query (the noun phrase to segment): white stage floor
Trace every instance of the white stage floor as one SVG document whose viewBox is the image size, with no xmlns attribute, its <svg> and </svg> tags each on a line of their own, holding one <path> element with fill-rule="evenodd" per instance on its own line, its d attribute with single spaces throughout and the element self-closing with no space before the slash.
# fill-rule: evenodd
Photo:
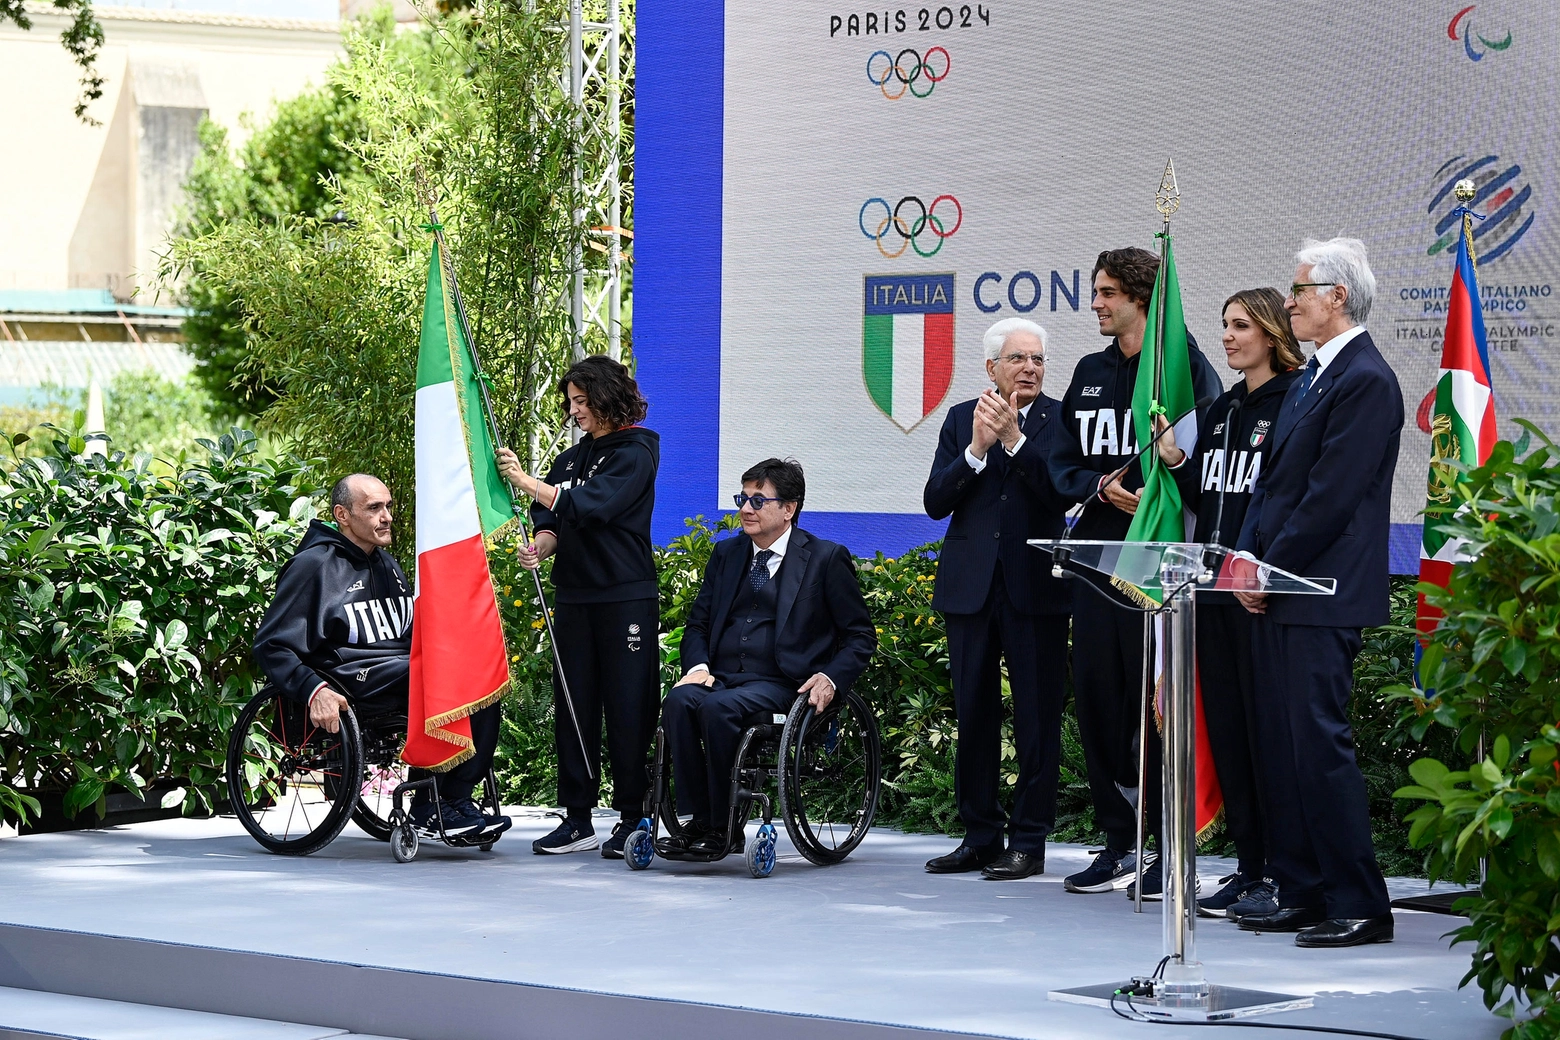
<svg viewBox="0 0 1560 1040">
<path fill-rule="evenodd" d="M 174 821 L 0 840 L 0 923 L 177 944 L 565 990 L 587 1020 L 593 993 L 651 998 L 644 1036 L 680 1035 L 654 1021 L 684 1003 L 815 1017 L 812 1028 L 792 1035 L 834 1035 L 819 1018 L 989 1036 L 1087 1040 L 1149 1031 L 1155 1038 L 1206 1037 L 1195 1027 L 1132 1025 L 1103 1010 L 1048 1001 L 1052 989 L 1113 981 L 1153 970 L 1161 949 L 1158 903 L 1135 916 L 1123 894 L 1084 896 L 1065 893 L 1060 878 L 1088 862 L 1082 846 L 1051 846 L 1044 877 L 1009 883 L 923 873 L 921 862 L 954 846 L 948 839 L 877 829 L 846 863 L 824 869 L 807 864 L 782 837 L 780 861 L 770 879 L 752 880 L 736 857 L 713 865 L 656 863 L 642 874 L 593 853 L 539 858 L 528 843 L 556 822 L 536 810 L 516 810 L 516 827 L 488 854 L 423 846 L 416 861 L 402 866 L 352 825 L 325 851 L 302 860 L 265 854 L 232 819 Z M 1211 982 L 1316 996 L 1316 1007 L 1264 1020 L 1391 1032 L 1431 1040 L 1495 1040 L 1503 1023 L 1485 1011 L 1475 989 L 1457 990 L 1470 956 L 1441 938 L 1459 919 L 1399 911 L 1395 944 L 1340 951 L 1297 950 L 1290 935 L 1252 935 L 1224 921 L 1200 921 L 1196 939 Z M 45 989 L 50 976 L 19 930 L 0 928 L 0 985 Z M 127 996 L 106 985 L 71 984 L 80 995 L 197 1007 L 157 993 Z M 419 1038 L 385 1025 L 273 1014 L 258 1015 Z M 196 1009 L 254 1016 L 256 1005 L 227 1006 L 215 997 Z M 1205 889 L 1230 867 L 1228 861 L 1202 862 Z M 1393 882 L 1394 897 L 1425 891 L 1422 881 Z M 516 1022 L 514 1036 L 552 1036 L 539 1017 L 534 1030 Z"/>
</svg>

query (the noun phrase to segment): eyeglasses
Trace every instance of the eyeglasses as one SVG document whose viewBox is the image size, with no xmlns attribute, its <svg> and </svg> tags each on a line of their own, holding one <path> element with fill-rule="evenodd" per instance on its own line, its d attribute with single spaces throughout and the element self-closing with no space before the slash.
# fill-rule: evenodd
<svg viewBox="0 0 1560 1040">
<path fill-rule="evenodd" d="M 767 497 L 757 494 L 750 495 L 743 493 L 737 493 L 733 497 L 736 506 L 739 511 L 750 503 L 754 511 L 759 511 L 769 502 L 781 503 L 787 501 L 778 497 Z"/>
<path fill-rule="evenodd" d="M 1003 360 L 1016 367 L 1023 365 L 1026 360 L 1033 363 L 1035 367 L 1044 367 L 1046 360 L 1045 355 L 1037 353 L 1033 354 L 1015 353 L 1003 356 Z"/>
<path fill-rule="evenodd" d="M 1292 283 L 1289 295 L 1290 299 L 1298 301 L 1304 290 L 1313 287 L 1331 287 L 1338 283 Z"/>
</svg>

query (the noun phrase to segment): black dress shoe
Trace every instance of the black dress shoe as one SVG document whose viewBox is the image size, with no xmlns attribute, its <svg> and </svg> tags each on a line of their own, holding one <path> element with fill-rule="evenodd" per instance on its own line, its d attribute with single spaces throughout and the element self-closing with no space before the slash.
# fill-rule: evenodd
<svg viewBox="0 0 1560 1040">
<path fill-rule="evenodd" d="M 1003 852 L 1000 846 L 979 848 L 962 844 L 952 852 L 927 861 L 924 868 L 927 872 L 938 874 L 964 873 L 979 870 L 994 862 Z"/>
<path fill-rule="evenodd" d="M 1328 919 L 1299 933 L 1294 941 L 1296 946 L 1314 948 L 1340 948 L 1366 944 L 1391 942 L 1394 938 L 1394 919 L 1389 913 L 1385 916 L 1361 919 Z"/>
<path fill-rule="evenodd" d="M 724 831 L 711 831 L 691 846 L 689 851 L 695 854 L 709 856 L 721 856 L 741 854 L 745 848 L 745 832 L 738 830 L 728 846 Z"/>
<path fill-rule="evenodd" d="M 1322 923 L 1325 919 L 1325 911 L 1321 909 L 1302 907 L 1287 907 L 1268 914 L 1247 915 L 1240 918 L 1238 925 L 1239 929 L 1257 932 L 1295 932 L 1308 927 Z"/>
<path fill-rule="evenodd" d="M 1010 848 L 1004 852 L 982 870 L 983 878 L 991 880 L 1017 880 L 1044 873 L 1044 851 L 1037 855 Z"/>
</svg>

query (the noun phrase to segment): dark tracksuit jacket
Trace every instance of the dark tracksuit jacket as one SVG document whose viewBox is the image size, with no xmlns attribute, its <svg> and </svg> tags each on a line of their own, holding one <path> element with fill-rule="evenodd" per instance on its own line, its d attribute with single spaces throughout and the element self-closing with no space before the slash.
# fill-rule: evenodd
<svg viewBox="0 0 1560 1040">
<path fill-rule="evenodd" d="M 1225 805 L 1226 828 L 1237 849 L 1240 871 L 1250 878 L 1264 875 L 1266 862 L 1263 799 L 1253 760 L 1256 743 L 1251 615 L 1228 592 L 1197 593 L 1197 655 L 1204 716 Z M 1275 443 L 1273 433 L 1286 392 L 1301 373 L 1292 371 L 1275 375 L 1250 395 L 1242 378 L 1210 407 L 1195 455 L 1173 472 L 1185 506 L 1197 514 L 1194 542 L 1210 542 L 1217 521 L 1220 544 L 1229 547 L 1236 543 L 1256 486 Z M 1224 490 L 1223 518 L 1218 515 L 1221 484 Z M 1227 431 L 1229 450 L 1224 452 Z"/>
<path fill-rule="evenodd" d="M 1142 665 L 1142 615 L 1122 609 L 1086 589 L 1074 591 L 1073 661 L 1076 709 L 1097 821 L 1113 850 L 1124 851 L 1134 846 L 1136 825 L 1131 807 L 1116 787 L 1138 787 L 1136 742 Z M 1080 540 L 1123 540 L 1133 518 L 1102 499 L 1097 492 L 1103 477 L 1135 459 L 1138 448 L 1132 417 L 1132 400 L 1142 353 L 1126 358 L 1115 339 L 1103 350 L 1079 360 L 1061 406 L 1061 426 L 1049 461 L 1052 483 L 1067 500 L 1088 502 L 1071 535 Z M 1158 832 L 1158 733 L 1149 726 L 1148 772 L 1141 795 L 1146 804 L 1146 835 Z M 1195 400 L 1218 397 L 1223 388 L 1216 372 L 1188 333 Z M 1142 489 L 1141 465 L 1131 465 L 1120 482 L 1126 490 Z"/>
<path fill-rule="evenodd" d="M 613 805 L 624 818 L 639 816 L 648 780 L 646 762 L 659 714 L 658 586 L 651 546 L 651 522 L 659 454 L 659 435 L 636 425 L 584 440 L 558 455 L 545 480 L 562 490 L 550 509 L 535 503 L 531 510 L 534 529 L 552 531 L 558 539 L 552 573 L 556 597 L 555 626 L 557 644 L 573 705 L 586 738 L 586 760 L 563 698 L 563 681 L 555 674 L 555 741 L 559 762 L 558 801 L 576 817 L 597 804 L 603 715 L 613 779 Z"/>
<path fill-rule="evenodd" d="M 296 553 L 278 575 L 276 594 L 256 634 L 252 655 L 263 673 L 287 698 L 304 703 L 324 684 L 355 701 L 390 694 L 405 699 L 412 631 L 413 589 L 394 557 L 382 549 L 367 555 L 335 527 L 313 519 Z"/>
</svg>

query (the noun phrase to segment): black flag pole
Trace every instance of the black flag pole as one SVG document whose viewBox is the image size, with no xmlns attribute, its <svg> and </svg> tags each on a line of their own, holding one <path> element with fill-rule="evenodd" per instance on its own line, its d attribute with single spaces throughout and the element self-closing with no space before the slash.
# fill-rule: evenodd
<svg viewBox="0 0 1560 1040">
<path fill-rule="evenodd" d="M 488 378 L 482 366 L 458 286 L 453 262 L 445 243 L 442 228 L 431 195 L 427 195 L 430 225 L 441 260 L 441 267 L 448 278 L 461 331 L 473 361 L 474 377 L 479 389 L 486 422 L 495 447 L 505 447 L 494 418 L 488 387 Z M 581 749 L 587 775 L 591 780 L 595 779 L 583 733 L 572 698 L 554 629 L 553 617 L 540 576 L 539 568 L 532 568 L 532 574 L 565 705 Z M 510 491 L 511 507 L 520 530 L 522 543 L 528 549 L 535 545 L 528 530 L 524 509 Z M 420 186 L 425 188 L 420 168 L 416 173 Z"/>
</svg>

